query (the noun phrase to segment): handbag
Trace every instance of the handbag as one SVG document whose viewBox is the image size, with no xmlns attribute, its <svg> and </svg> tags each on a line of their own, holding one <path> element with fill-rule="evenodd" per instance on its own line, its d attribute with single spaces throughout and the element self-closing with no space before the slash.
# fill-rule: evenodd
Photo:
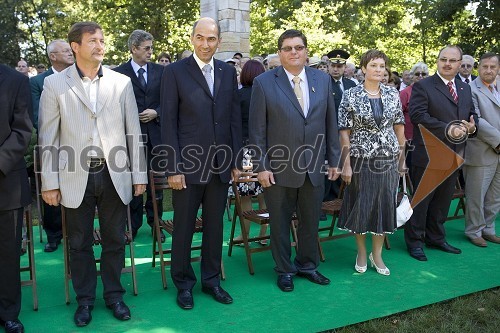
<svg viewBox="0 0 500 333">
<path fill-rule="evenodd" d="M 413 210 L 411 206 L 407 191 L 406 182 L 406 178 L 407 177 L 403 176 L 403 196 L 396 210 L 396 214 L 397 228 L 401 227 L 409 220 L 413 213 Z"/>
</svg>

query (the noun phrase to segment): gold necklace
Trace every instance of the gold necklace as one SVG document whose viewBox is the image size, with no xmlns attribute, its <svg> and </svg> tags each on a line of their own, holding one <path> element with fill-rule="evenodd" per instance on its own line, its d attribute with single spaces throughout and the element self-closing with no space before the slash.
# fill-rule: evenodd
<svg viewBox="0 0 500 333">
<path fill-rule="evenodd" d="M 378 90 L 374 93 L 367 90 L 365 86 L 363 86 L 364 89 L 367 94 L 371 96 L 377 96 L 380 92 L 380 87 L 379 85 Z"/>
</svg>

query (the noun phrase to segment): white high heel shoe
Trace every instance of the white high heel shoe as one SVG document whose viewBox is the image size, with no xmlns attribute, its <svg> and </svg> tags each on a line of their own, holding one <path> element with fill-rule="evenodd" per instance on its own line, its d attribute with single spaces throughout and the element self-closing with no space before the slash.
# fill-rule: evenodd
<svg viewBox="0 0 500 333">
<path fill-rule="evenodd" d="M 369 259 L 371 263 L 371 267 L 375 267 L 377 272 L 378 273 L 382 275 L 388 276 L 390 275 L 390 271 L 387 267 L 385 268 L 381 268 L 377 267 L 373 258 L 373 254 L 371 253 L 370 252 Z"/>
<path fill-rule="evenodd" d="M 359 273 L 365 273 L 367 269 L 367 265 L 363 266 L 359 266 L 357 260 L 358 256 L 356 256 L 356 261 L 355 266 L 354 266 L 356 271 Z"/>
</svg>

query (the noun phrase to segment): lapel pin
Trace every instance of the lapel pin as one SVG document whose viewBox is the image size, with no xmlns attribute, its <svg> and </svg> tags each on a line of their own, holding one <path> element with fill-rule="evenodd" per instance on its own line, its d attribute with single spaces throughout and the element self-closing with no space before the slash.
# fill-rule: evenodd
<svg viewBox="0 0 500 333">
<path fill-rule="evenodd" d="M 219 70 L 222 71 L 222 68 L 219 67 Z"/>
<path fill-rule="evenodd" d="M 312 92 L 315 92 L 315 88 L 313 86 L 312 88 Z"/>
</svg>

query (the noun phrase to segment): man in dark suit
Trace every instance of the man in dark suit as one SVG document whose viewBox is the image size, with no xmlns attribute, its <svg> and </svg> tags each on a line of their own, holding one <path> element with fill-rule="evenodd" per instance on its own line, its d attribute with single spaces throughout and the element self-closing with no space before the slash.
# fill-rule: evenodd
<svg viewBox="0 0 500 333">
<path fill-rule="evenodd" d="M 454 159 L 429 162 L 427 149 L 433 149 L 433 146 L 426 147 L 419 125 L 421 125 L 457 154 L 463 157 L 465 144 L 467 136 L 475 136 L 477 129 L 475 125 L 477 116 L 474 110 L 470 86 L 454 78 L 461 64 L 462 52 L 458 46 L 447 46 L 440 51 L 437 62 L 437 74 L 414 83 L 409 107 L 411 120 L 414 125 L 414 134 L 413 143 L 415 147 L 412 158 L 413 169 L 411 174 L 414 185 L 418 188 L 425 172 L 427 177 L 438 182 L 442 180 L 449 169 L 453 167 Z M 457 170 L 443 181 L 416 206 L 412 216 L 405 228 L 405 239 L 410 256 L 420 261 L 427 261 L 423 248 L 424 241 L 428 248 L 436 248 L 449 253 L 460 254 L 461 250 L 454 247 L 446 242 L 445 231 L 443 224 L 446 219 L 454 190 L 458 172 Z"/>
<path fill-rule="evenodd" d="M 476 76 L 471 74 L 474 67 L 475 62 L 474 58 L 470 55 L 463 55 L 461 65 L 458 72 L 455 77 L 456 79 L 466 83 L 469 84 L 474 80 L 478 77 Z"/>
<path fill-rule="evenodd" d="M 333 50 L 328 53 L 329 61 L 329 73 L 333 80 L 333 91 L 335 103 L 335 109 L 338 110 L 344 91 L 348 89 L 357 86 L 355 82 L 346 78 L 343 76 L 345 71 L 347 59 L 351 56 L 345 50 Z"/>
<path fill-rule="evenodd" d="M 177 303 L 182 309 L 190 309 L 194 306 L 192 290 L 197 280 L 190 262 L 192 240 L 197 212 L 202 203 L 203 229 L 201 272 L 202 291 L 213 296 L 216 301 L 226 304 L 232 303 L 232 298 L 220 285 L 223 226 L 223 220 L 229 180 L 239 175 L 236 166 L 237 156 L 242 144 L 242 123 L 237 88 L 236 72 L 233 66 L 212 58 L 220 43 L 220 28 L 212 18 L 202 18 L 194 24 L 191 39 L 194 50 L 194 55 L 165 67 L 162 80 L 161 120 L 162 134 L 162 141 L 167 150 L 166 155 L 168 182 L 173 189 L 174 223 L 171 271 L 173 281 L 178 290 Z"/>
<path fill-rule="evenodd" d="M 30 90 L 28 77 L 23 75 L 4 65 L 0 65 L 0 233 L 1 237 L 0 246 L 0 266 L 2 270 L 0 277 L 0 320 L 3 324 L 7 333 L 24 332 L 24 327 L 18 318 L 21 306 L 20 258 L 23 217 L 23 208 L 31 202 L 31 195 L 24 158 L 24 154 L 30 141 L 32 129 L 32 122 L 30 118 L 31 108 L 31 101 L 25 97 L 29 95 Z"/>
<path fill-rule="evenodd" d="M 52 66 L 46 71 L 34 77 L 30 78 L 31 94 L 32 98 L 34 121 L 34 127 L 38 130 L 38 114 L 40 98 L 43 90 L 43 86 L 45 78 L 55 73 L 59 73 L 74 63 L 74 57 L 70 46 L 66 41 L 59 39 L 49 43 L 47 47 L 47 52 Z M 47 236 L 47 243 L 44 249 L 45 252 L 53 252 L 57 250 L 58 246 L 61 242 L 62 236 L 61 209 L 60 206 L 52 206 L 43 201 L 43 226 Z"/>
<path fill-rule="evenodd" d="M 294 290 L 293 275 L 302 276 L 315 283 L 323 285 L 329 284 L 330 280 L 318 272 L 319 258 L 318 243 L 318 224 L 320 208 L 324 192 L 324 160 L 326 155 L 328 160 L 328 178 L 333 181 L 339 176 L 337 167 L 340 155 L 339 141 L 336 112 L 332 91 L 332 81 L 328 75 L 318 70 L 305 66 L 307 58 L 307 39 L 299 30 L 287 30 L 278 38 L 278 52 L 282 66 L 262 74 L 254 80 L 250 110 L 249 128 L 251 144 L 255 146 L 255 163 L 259 181 L 263 187 L 270 218 L 272 255 L 276 264 L 275 270 L 278 274 L 277 285 L 283 291 L 288 292 Z M 298 248 L 295 260 L 291 262 L 290 224 L 294 211 L 299 218 L 298 239 Z"/>
<path fill-rule="evenodd" d="M 148 170 L 152 169 L 151 162 L 159 160 L 152 158 L 153 147 L 157 146 L 161 144 L 160 120 L 160 96 L 161 78 L 164 66 L 150 62 L 153 51 L 153 45 L 154 37 L 149 33 L 142 30 L 135 30 L 129 35 L 128 44 L 132 59 L 116 68 L 114 70 L 131 78 L 138 110 L 142 134 L 146 136 L 147 141 L 145 146 L 148 163 Z M 134 238 L 137 234 L 138 230 L 143 224 L 143 196 L 137 196 L 132 199 L 130 206 L 132 221 L 132 234 Z M 153 207 L 150 188 L 148 185 L 147 190 L 146 208 L 147 222 L 153 228 Z M 159 213 L 160 219 L 163 211 L 162 194 L 160 190 L 156 197 Z M 165 235 L 161 234 L 163 242 L 165 239 Z"/>
</svg>

